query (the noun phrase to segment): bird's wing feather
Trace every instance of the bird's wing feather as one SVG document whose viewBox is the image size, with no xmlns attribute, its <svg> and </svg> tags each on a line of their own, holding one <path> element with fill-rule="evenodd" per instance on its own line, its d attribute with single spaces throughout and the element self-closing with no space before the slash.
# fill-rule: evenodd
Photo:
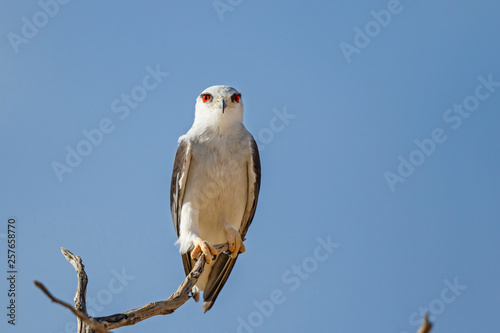
<svg viewBox="0 0 500 333">
<path fill-rule="evenodd" d="M 189 141 L 185 140 L 181 140 L 178 146 L 175 157 L 171 182 L 170 197 L 171 212 L 175 230 L 178 238 L 180 236 L 180 232 L 181 210 L 188 176 L 191 157 L 191 147 Z M 188 275 L 193 266 L 188 252 L 182 255 L 182 258 L 185 274 Z"/>
<path fill-rule="evenodd" d="M 256 143 L 252 136 L 250 143 L 251 154 L 248 164 L 248 181 L 247 202 L 240 230 L 241 237 L 244 238 L 255 214 L 260 189 L 261 171 L 260 158 L 258 148 Z M 217 259 L 212 268 L 203 295 L 204 299 L 203 308 L 204 312 L 208 311 L 212 306 L 227 280 L 236 262 L 237 257 L 233 259 L 228 255 L 224 253 L 218 255 Z"/>
<path fill-rule="evenodd" d="M 260 158 L 258 148 L 256 143 L 253 137 L 251 137 L 250 146 L 251 151 L 251 155 L 250 160 L 248 164 L 248 188 L 247 203 L 243 220 L 240 230 L 241 236 L 243 240 L 254 217 L 257 205 L 260 188 L 261 178 L 261 169 Z"/>
</svg>

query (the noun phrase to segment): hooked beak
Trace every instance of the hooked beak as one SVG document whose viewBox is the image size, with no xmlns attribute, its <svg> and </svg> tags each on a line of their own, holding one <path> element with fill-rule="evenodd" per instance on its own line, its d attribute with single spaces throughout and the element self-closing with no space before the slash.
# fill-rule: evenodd
<svg viewBox="0 0 500 333">
<path fill-rule="evenodd" d="M 218 106 L 222 111 L 223 114 L 225 109 L 225 108 L 227 105 L 224 99 L 222 98 L 218 104 Z"/>
</svg>

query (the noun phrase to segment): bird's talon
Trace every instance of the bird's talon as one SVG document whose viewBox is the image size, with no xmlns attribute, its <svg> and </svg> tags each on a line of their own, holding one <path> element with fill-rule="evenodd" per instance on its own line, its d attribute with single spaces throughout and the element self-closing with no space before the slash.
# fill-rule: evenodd
<svg viewBox="0 0 500 333">
<path fill-rule="evenodd" d="M 207 241 L 202 240 L 198 238 L 193 241 L 193 245 L 195 246 L 191 253 L 191 257 L 196 260 L 199 256 L 203 254 L 205 257 L 206 262 L 209 264 L 212 262 L 214 256 L 217 255 L 217 250 Z"/>
<path fill-rule="evenodd" d="M 228 226 L 224 229 L 227 233 L 228 251 L 229 251 L 232 258 L 236 258 L 238 254 L 244 252 L 245 250 L 241 236 L 237 230 L 233 227 L 232 226 Z"/>
</svg>

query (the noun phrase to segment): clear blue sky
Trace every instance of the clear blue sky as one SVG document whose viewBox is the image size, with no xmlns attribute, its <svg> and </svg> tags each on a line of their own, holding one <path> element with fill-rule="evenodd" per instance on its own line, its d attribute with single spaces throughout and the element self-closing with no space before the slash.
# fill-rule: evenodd
<svg viewBox="0 0 500 333">
<path fill-rule="evenodd" d="M 486 332 L 496 328 L 499 308 L 500 198 L 500 88 L 499 1 L 450 1 L 215 1 L 177 2 L 155 1 L 61 1 L 4 1 L 0 6 L 0 135 L 1 148 L 0 241 L 0 331 L 5 332 L 74 332 L 74 315 L 49 301 L 31 282 L 40 279 L 57 296 L 71 303 L 76 287 L 76 273 L 60 253 L 61 245 L 82 256 L 89 275 L 88 297 L 93 299 L 96 316 L 109 315 L 169 297 L 184 277 L 169 208 L 169 184 L 177 140 L 193 123 L 195 97 L 209 85 L 230 84 L 243 93 L 246 125 L 261 146 L 262 186 L 257 213 L 247 236 L 246 249 L 212 310 L 202 315 L 201 304 L 190 301 L 172 315 L 156 317 L 117 332 L 216 332 L 415 332 L 423 310 L 428 307 L 436 323 L 434 332 Z M 9 216 L 17 217 L 17 326 L 7 325 L 7 225 Z M 323 249 L 317 240 L 337 244 Z"/>
</svg>

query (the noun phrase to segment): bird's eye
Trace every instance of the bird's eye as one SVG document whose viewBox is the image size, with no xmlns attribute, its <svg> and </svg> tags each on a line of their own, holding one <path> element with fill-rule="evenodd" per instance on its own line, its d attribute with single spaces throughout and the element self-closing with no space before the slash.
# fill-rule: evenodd
<svg viewBox="0 0 500 333">
<path fill-rule="evenodd" d="M 233 94 L 231 98 L 232 99 L 232 103 L 233 102 L 239 103 L 241 98 L 241 95 L 239 94 Z"/>
<path fill-rule="evenodd" d="M 211 95 L 209 94 L 202 94 L 201 96 L 202 98 L 202 100 L 205 104 L 206 103 L 211 100 Z"/>
</svg>

